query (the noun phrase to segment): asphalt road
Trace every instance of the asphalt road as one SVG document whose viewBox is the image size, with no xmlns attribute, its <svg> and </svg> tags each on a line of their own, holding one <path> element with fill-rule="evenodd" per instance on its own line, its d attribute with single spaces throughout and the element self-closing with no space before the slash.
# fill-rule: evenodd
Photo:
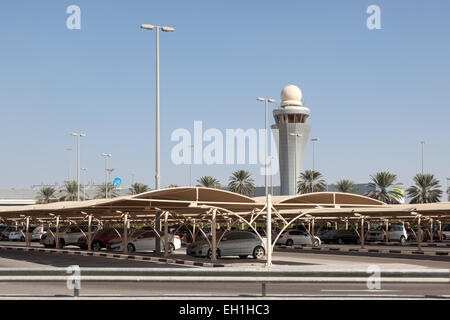
<svg viewBox="0 0 450 320">
<path fill-rule="evenodd" d="M 81 298 L 131 299 L 174 299 L 181 298 L 214 299 L 235 298 L 244 299 L 261 298 L 261 286 L 257 284 L 223 283 L 218 284 L 190 283 L 109 283 L 83 282 L 80 290 Z M 381 290 L 368 290 L 365 284 L 309 284 L 271 284 L 267 286 L 267 298 L 272 299 L 290 298 L 291 299 L 397 299 L 401 298 L 422 299 L 427 298 L 450 299 L 450 286 L 446 284 L 425 285 L 421 284 L 382 284 Z M 327 269 L 337 269 L 364 268 L 370 265 L 377 264 L 382 269 L 408 269 L 449 268 L 449 262 L 423 260 L 397 259 L 378 257 L 340 256 L 324 254 L 285 252 L 275 252 L 274 257 L 274 268 Z M 56 253 L 32 252 L 9 250 L 0 250 L 0 267 L 44 267 L 48 266 L 65 267 L 71 265 L 79 265 L 83 267 L 175 267 L 179 266 L 162 263 L 156 263 L 88 256 L 88 257 Z M 28 283 L 8 283 L 0 283 L 0 299 L 19 299 L 34 298 L 41 299 L 56 298 L 60 299 L 72 298 L 73 291 L 67 289 L 64 282 Z M 226 258 L 219 261 L 237 267 L 262 267 L 264 263 L 251 259 L 244 260 L 232 258 Z M 173 255 L 184 255 L 181 250 Z"/>
</svg>

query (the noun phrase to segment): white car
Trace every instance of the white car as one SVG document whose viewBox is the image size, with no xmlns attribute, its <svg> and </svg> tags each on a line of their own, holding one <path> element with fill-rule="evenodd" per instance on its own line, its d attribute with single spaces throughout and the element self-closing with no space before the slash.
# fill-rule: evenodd
<svg viewBox="0 0 450 320">
<path fill-rule="evenodd" d="M 12 226 L 8 227 L 2 232 L 2 240 L 8 240 L 9 238 L 9 234 L 14 231 L 17 231 L 15 227 L 10 227 Z"/>
<path fill-rule="evenodd" d="M 443 239 L 441 240 L 450 240 L 450 224 L 449 224 L 442 226 L 442 237 Z"/>
<path fill-rule="evenodd" d="M 67 227 L 61 232 L 59 232 L 59 248 L 63 248 L 64 246 L 71 245 L 78 245 L 78 241 L 81 236 L 88 235 L 88 227 L 84 225 L 80 226 L 76 225 L 71 225 Z M 49 233 L 49 232 L 41 236 L 40 243 L 47 247 L 56 247 L 55 233 Z M 91 228 L 91 234 L 93 234 L 100 229 L 100 226 L 94 224 Z"/>
<path fill-rule="evenodd" d="M 131 253 L 134 252 L 151 252 L 155 251 L 155 244 L 156 234 L 154 231 L 146 230 L 137 230 L 129 237 L 127 247 L 127 251 Z M 169 253 L 170 253 L 177 249 L 181 248 L 181 240 L 178 235 L 168 234 L 169 242 Z M 106 249 L 118 251 L 123 251 L 122 240 L 120 239 L 110 240 Z M 160 244 L 160 249 L 162 253 L 164 250 L 164 233 L 161 233 Z"/>
<path fill-rule="evenodd" d="M 403 225 L 395 225 L 389 228 L 389 240 L 392 241 L 398 241 L 402 243 L 403 244 L 405 244 L 408 239 L 408 235 L 406 230 Z"/>
<path fill-rule="evenodd" d="M 48 230 L 48 228 L 46 227 L 38 226 L 40 227 L 36 227 L 31 234 L 31 240 L 34 241 L 40 241 L 40 240 L 44 234 L 46 234 Z"/>
<path fill-rule="evenodd" d="M 395 225 L 389 227 L 389 241 L 398 241 L 402 243 L 403 244 L 405 244 L 408 239 L 408 235 L 406 229 L 401 225 Z M 386 234 L 385 230 L 381 227 L 380 227 L 375 230 L 371 230 L 366 233 L 366 235 L 365 239 L 368 241 L 385 241 Z"/>
<path fill-rule="evenodd" d="M 8 238 L 11 241 L 25 241 L 25 233 L 20 229 L 18 229 L 10 232 Z"/>
<path fill-rule="evenodd" d="M 238 256 L 241 258 L 247 258 L 248 255 L 252 255 L 256 259 L 262 259 L 265 255 L 265 243 L 267 243 L 267 238 L 263 237 L 258 237 L 255 233 L 247 231 L 231 231 L 224 235 L 219 243 L 218 243 L 216 255 L 217 257 L 226 256 Z M 208 242 L 206 239 L 197 241 L 189 245 L 186 250 L 186 253 L 191 256 L 195 256 L 211 258 L 211 250 Z M 222 233 L 217 235 L 217 240 L 219 240 Z M 209 240 L 211 241 L 211 236 Z"/>
<path fill-rule="evenodd" d="M 276 243 L 276 244 L 280 244 L 288 246 L 291 246 L 296 244 L 303 245 L 310 245 L 312 244 L 311 239 L 311 235 L 303 231 L 297 230 L 290 230 L 283 232 L 278 239 Z M 319 246 L 321 245 L 321 241 L 319 237 L 315 236 L 314 237 L 315 242 L 314 244 L 315 246 Z"/>
</svg>

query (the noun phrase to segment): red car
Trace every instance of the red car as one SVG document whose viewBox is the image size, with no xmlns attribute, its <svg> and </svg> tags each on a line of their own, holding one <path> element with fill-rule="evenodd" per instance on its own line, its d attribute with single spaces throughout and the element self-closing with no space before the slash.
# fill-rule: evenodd
<svg viewBox="0 0 450 320">
<path fill-rule="evenodd" d="M 95 233 L 92 240 L 91 247 L 92 251 L 100 251 L 101 249 L 106 247 L 109 241 L 122 237 L 123 233 L 123 228 L 104 228 Z M 78 242 L 78 246 L 82 249 L 88 249 L 87 240 L 84 236 L 79 238 Z M 128 229 L 128 236 L 130 236 L 134 229 Z"/>
</svg>

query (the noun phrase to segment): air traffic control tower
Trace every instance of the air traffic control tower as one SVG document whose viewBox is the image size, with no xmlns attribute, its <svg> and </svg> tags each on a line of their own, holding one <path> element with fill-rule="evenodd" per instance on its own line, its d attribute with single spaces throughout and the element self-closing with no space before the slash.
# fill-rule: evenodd
<svg viewBox="0 0 450 320">
<path fill-rule="evenodd" d="M 302 92 L 296 85 L 288 85 L 281 91 L 281 99 L 280 108 L 273 111 L 275 123 L 271 127 L 278 149 L 280 177 L 281 195 L 296 195 L 296 183 L 300 174 L 303 170 L 304 157 L 311 127 L 307 122 L 310 113 L 310 109 L 302 105 Z"/>
</svg>

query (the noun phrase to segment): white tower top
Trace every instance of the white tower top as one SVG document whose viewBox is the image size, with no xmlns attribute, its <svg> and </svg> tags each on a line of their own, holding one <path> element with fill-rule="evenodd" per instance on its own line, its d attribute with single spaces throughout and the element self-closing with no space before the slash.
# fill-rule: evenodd
<svg viewBox="0 0 450 320">
<path fill-rule="evenodd" d="M 302 93 L 300 89 L 295 85 L 286 85 L 281 92 L 281 102 L 280 106 L 282 107 L 291 106 L 302 106 Z"/>
</svg>

